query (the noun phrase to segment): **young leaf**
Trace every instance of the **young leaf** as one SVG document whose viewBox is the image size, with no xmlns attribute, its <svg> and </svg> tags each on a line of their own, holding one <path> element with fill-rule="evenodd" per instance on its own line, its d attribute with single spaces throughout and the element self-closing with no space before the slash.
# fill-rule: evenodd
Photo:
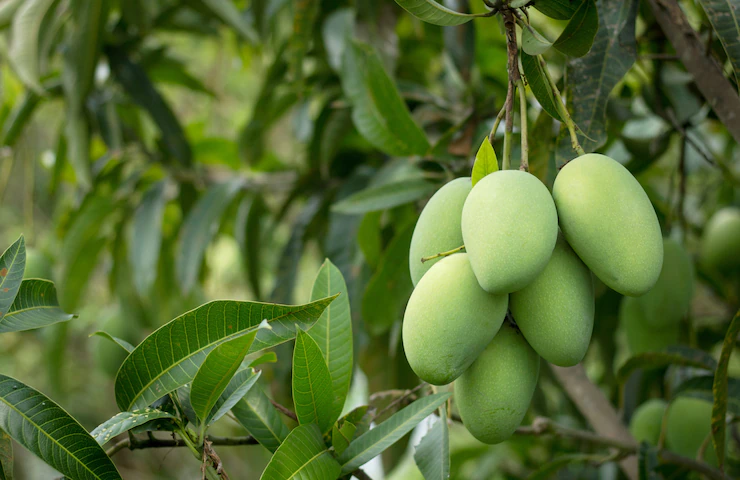
<svg viewBox="0 0 740 480">
<path fill-rule="evenodd" d="M 339 456 L 338 460 L 342 467 L 341 474 L 349 474 L 385 450 L 401 438 L 449 398 L 450 393 L 440 393 L 421 398 L 398 412 L 384 422 L 355 439 L 343 453 Z"/>
<path fill-rule="evenodd" d="M 145 298 L 149 296 L 156 277 L 162 240 L 162 226 L 165 203 L 164 193 L 166 184 L 162 181 L 155 184 L 147 190 L 135 212 L 131 231 L 130 246 L 128 250 L 134 285 L 140 297 Z"/>
<path fill-rule="evenodd" d="M 122 411 L 144 408 L 164 395 L 191 381 L 208 353 L 214 348 L 225 341 L 258 329 L 264 320 L 272 328 L 261 328 L 249 351 L 256 352 L 292 339 L 297 325 L 310 328 L 335 296 L 300 306 L 277 305 L 254 302 L 226 301 L 216 301 L 208 303 L 182 315 L 169 322 L 144 339 L 126 359 L 119 369 L 115 384 L 116 401 Z"/>
<path fill-rule="evenodd" d="M 443 406 L 441 410 L 440 416 L 418 445 L 414 454 L 414 458 L 417 465 L 426 480 L 447 480 L 450 476 L 450 457 L 448 427 L 447 422 L 446 408 Z"/>
<path fill-rule="evenodd" d="M 209 353 L 199 369 L 192 382 L 190 396 L 191 404 L 198 419 L 203 423 L 217 402 L 241 364 L 256 336 L 257 329 L 246 334 L 220 344 Z"/>
<path fill-rule="evenodd" d="M 120 347 L 128 353 L 131 353 L 135 347 L 127 341 L 120 338 L 114 336 L 104 331 L 97 331 L 89 336 L 99 336 L 103 338 L 107 339 Z"/>
<path fill-rule="evenodd" d="M 533 6 L 542 13 L 547 16 L 559 20 L 567 20 L 571 18 L 584 0 L 537 0 Z"/>
<path fill-rule="evenodd" d="M 58 304 L 56 290 L 52 281 L 32 279 L 22 282 L 15 298 L 6 315 L 0 317 L 0 333 L 29 330 L 71 320 L 75 315 L 66 313 Z"/>
<path fill-rule="evenodd" d="M 360 191 L 332 205 L 332 211 L 347 214 L 358 214 L 388 209 L 415 201 L 425 197 L 438 188 L 438 186 L 423 179 L 417 178 L 412 178 L 384 184 L 379 186 L 373 186 Z"/>
<path fill-rule="evenodd" d="M 9 311 L 21 286 L 25 269 L 26 257 L 25 241 L 22 235 L 11 246 L 7 248 L 0 258 L 0 322 Z"/>
<path fill-rule="evenodd" d="M 522 34 L 521 39 L 523 52 L 529 55 L 536 56 L 546 52 L 554 45 L 531 26 L 527 27 L 522 29 Z"/>
<path fill-rule="evenodd" d="M 290 431 L 281 418 L 279 413 L 259 386 L 253 386 L 245 396 L 232 407 L 232 412 L 236 420 L 263 446 L 273 453 L 286 438 Z"/>
<path fill-rule="evenodd" d="M 44 90 L 40 82 L 40 74 L 39 67 L 41 61 L 39 43 L 44 18 L 57 4 L 57 0 L 26 0 L 16 11 L 13 19 L 8 57 L 15 70 L 22 82 L 38 94 L 43 94 Z"/>
<path fill-rule="evenodd" d="M 649 352 L 636 355 L 627 360 L 620 368 L 617 373 L 617 378 L 620 383 L 625 382 L 634 371 L 638 369 L 661 368 L 672 364 L 699 368 L 712 371 L 715 370 L 717 363 L 709 354 L 700 350 L 693 349 L 686 347 L 673 346 L 668 348 L 665 352 Z"/>
<path fill-rule="evenodd" d="M 246 368 L 239 371 L 234 375 L 226 388 L 220 396 L 204 422 L 205 425 L 210 425 L 214 423 L 231 410 L 233 406 L 243 398 L 256 382 L 259 378 L 262 372 L 260 371 L 256 372 L 250 368 Z"/>
<path fill-rule="evenodd" d="M 740 331 L 740 309 L 731 322 L 726 333 L 721 352 L 719 361 L 716 370 L 712 389 L 714 397 L 711 422 L 712 426 L 712 438 L 717 455 L 720 469 L 724 466 L 725 455 L 726 415 L 728 407 L 728 367 L 733 348 Z"/>
<path fill-rule="evenodd" d="M 489 140 L 488 136 L 486 136 L 478 150 L 472 170 L 472 185 L 474 186 L 484 177 L 499 170 L 498 160 L 495 152 Z"/>
<path fill-rule="evenodd" d="M 434 0 L 396 0 L 396 3 L 417 18 L 428 23 L 441 26 L 454 26 L 463 24 L 473 19 L 477 15 L 470 14 L 466 14 L 454 11 L 440 4 Z"/>
<path fill-rule="evenodd" d="M 316 341 L 326 362 L 331 379 L 334 402 L 334 414 L 338 417 L 341 413 L 350 388 L 351 378 L 353 367 L 353 345 L 352 324 L 348 289 L 341 271 L 327 258 L 322 265 L 314 281 L 311 294 L 311 301 L 337 294 L 337 299 L 328 306 L 314 326 L 308 331 L 308 335 Z"/>
<path fill-rule="evenodd" d="M 597 8 L 594 0 L 585 0 L 577 10 L 564 30 L 559 37 L 553 44 L 554 48 L 566 55 L 574 57 L 582 57 L 588 53 L 592 46 L 599 26 L 599 20 Z"/>
<path fill-rule="evenodd" d="M 11 377 L 0 375 L 0 429 L 10 435 L 13 439 L 59 472 L 71 478 L 82 480 L 115 480 L 122 479 L 115 466 L 102 448 L 79 423 L 64 410 L 43 394 Z"/>
<path fill-rule="evenodd" d="M 521 56 L 521 60 L 523 72 L 532 91 L 535 97 L 542 107 L 544 111 L 556 120 L 562 121 L 553 91 L 544 71 L 544 67 L 536 56 L 532 56 L 522 51 Z"/>
<path fill-rule="evenodd" d="M 338 427 L 338 422 L 332 426 L 332 445 L 337 455 L 341 455 L 351 442 L 357 429 L 355 425 L 348 421 L 342 423 L 342 428 Z"/>
<path fill-rule="evenodd" d="M 300 424 L 317 423 L 322 433 L 327 432 L 338 416 L 340 412 L 335 413 L 335 404 L 330 374 L 325 360 L 317 343 L 306 333 L 300 330 L 297 334 L 293 359 L 292 388 L 296 415 Z"/>
<path fill-rule="evenodd" d="M 14 461 L 12 441 L 10 436 L 0 429 L 0 480 L 13 480 L 14 476 L 13 471 L 13 465 Z"/>
<path fill-rule="evenodd" d="M 316 424 L 307 424 L 296 427 L 277 450 L 266 467 L 260 479 L 265 480 L 310 479 L 333 480 L 338 479 L 340 470 L 339 465 L 324 444 L 321 432 Z"/>
<path fill-rule="evenodd" d="M 740 78 L 740 23 L 738 20 L 738 12 L 739 8 L 737 2 L 729 0 L 699 0 L 716 34 L 719 38 L 726 53 L 733 67 L 736 78 Z"/>
<path fill-rule="evenodd" d="M 176 417 L 169 413 L 151 408 L 130 412 L 120 412 L 94 429 L 90 434 L 100 446 L 104 445 L 113 438 L 120 434 L 151 421 L 164 418 L 175 419 Z"/>
</svg>

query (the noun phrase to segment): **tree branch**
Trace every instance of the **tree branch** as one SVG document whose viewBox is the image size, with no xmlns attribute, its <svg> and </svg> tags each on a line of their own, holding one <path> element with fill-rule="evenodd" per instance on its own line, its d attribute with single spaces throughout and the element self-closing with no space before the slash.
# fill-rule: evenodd
<svg viewBox="0 0 740 480">
<path fill-rule="evenodd" d="M 505 106 L 505 125 L 504 148 L 502 164 L 502 170 L 510 169 L 511 160 L 511 152 L 513 132 L 513 122 L 514 96 L 517 85 L 520 81 L 520 77 L 517 54 L 518 50 L 516 38 L 516 23 L 514 15 L 511 10 L 507 9 L 502 12 L 506 31 L 507 51 L 508 88 Z"/>
<path fill-rule="evenodd" d="M 132 436 L 133 440 L 129 438 L 121 440 L 106 450 L 107 456 L 112 456 L 126 448 L 130 450 L 166 448 L 187 447 L 188 445 L 182 438 L 168 439 L 160 439 L 155 437 L 151 437 L 144 440 L 139 440 Z M 221 437 L 208 435 L 206 438 L 212 445 L 227 446 L 255 445 L 259 443 L 253 436 L 235 437 Z"/>
<path fill-rule="evenodd" d="M 286 407 L 280 404 L 272 399 L 270 399 L 270 401 L 275 408 L 288 417 L 295 421 L 298 421 L 297 416 L 295 413 Z"/>
</svg>

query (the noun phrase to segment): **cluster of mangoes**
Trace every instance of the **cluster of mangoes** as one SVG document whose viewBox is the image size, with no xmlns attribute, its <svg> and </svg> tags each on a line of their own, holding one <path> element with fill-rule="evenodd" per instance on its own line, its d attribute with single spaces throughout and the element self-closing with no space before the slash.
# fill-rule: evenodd
<svg viewBox="0 0 740 480">
<path fill-rule="evenodd" d="M 559 171 L 551 193 L 539 179 L 523 171 L 506 170 L 490 173 L 473 186 L 470 178 L 459 178 L 443 186 L 424 207 L 413 234 L 409 255 L 411 276 L 415 287 L 405 312 L 402 334 L 407 361 L 418 376 L 431 384 L 445 385 L 455 381 L 455 402 L 465 427 L 480 441 L 497 444 L 512 435 L 525 416 L 539 377 L 540 358 L 559 366 L 572 366 L 583 360 L 591 339 L 594 317 L 593 272 L 605 285 L 627 296 L 640 296 L 649 292 L 661 274 L 664 245 L 656 213 L 640 184 L 622 165 L 605 155 L 587 154 L 572 160 Z M 466 251 L 422 263 L 421 258 L 456 249 L 464 244 Z"/>
</svg>

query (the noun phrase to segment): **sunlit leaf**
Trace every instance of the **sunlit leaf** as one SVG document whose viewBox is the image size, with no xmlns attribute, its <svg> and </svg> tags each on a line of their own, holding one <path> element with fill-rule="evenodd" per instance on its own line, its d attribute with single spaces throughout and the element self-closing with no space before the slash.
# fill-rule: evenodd
<svg viewBox="0 0 740 480">
<path fill-rule="evenodd" d="M 415 449 L 414 459 L 419 469 L 424 476 L 425 480 L 447 480 L 450 476 L 450 452 L 446 408 L 442 407 L 440 416 Z"/>
<path fill-rule="evenodd" d="M 488 136 L 486 136 L 478 150 L 472 170 L 472 185 L 474 186 L 484 177 L 499 170 L 498 160 L 495 152 L 489 140 Z"/>
<path fill-rule="evenodd" d="M 151 421 L 164 418 L 175 419 L 176 417 L 169 413 L 154 409 L 149 408 L 145 409 L 130 412 L 120 412 L 94 429 L 90 434 L 101 446 L 104 445 L 113 438 L 120 434 Z"/>
<path fill-rule="evenodd" d="M 53 282 L 39 279 L 29 279 L 22 282 L 15 298 L 6 315 L 0 317 L 0 333 L 36 329 L 72 319 L 75 315 L 66 313 L 60 306 L 57 300 L 57 294 Z"/>
<path fill-rule="evenodd" d="M 296 416 L 300 424 L 317 424 L 322 433 L 327 432 L 338 416 L 340 412 L 335 413 L 335 403 L 332 388 L 331 379 L 326 362 L 316 341 L 306 333 L 298 330 L 294 350 L 292 376 L 292 390 Z"/>
<path fill-rule="evenodd" d="M 324 444 L 321 432 L 316 424 L 307 424 L 296 427 L 277 450 L 266 467 L 260 479 L 265 480 L 309 479 L 334 480 L 339 477 L 340 468 L 337 462 Z"/>
</svg>

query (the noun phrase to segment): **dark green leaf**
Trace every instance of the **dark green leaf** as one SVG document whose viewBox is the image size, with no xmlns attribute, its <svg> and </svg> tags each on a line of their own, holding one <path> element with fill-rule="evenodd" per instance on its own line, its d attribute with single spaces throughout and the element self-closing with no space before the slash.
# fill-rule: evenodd
<svg viewBox="0 0 740 480">
<path fill-rule="evenodd" d="M 339 476 L 340 468 L 337 462 L 324 444 L 321 432 L 315 424 L 299 425 L 292 431 L 275 453 L 262 474 L 261 480 L 313 479 L 320 480 L 336 480 Z"/>
<path fill-rule="evenodd" d="M 14 462 L 12 441 L 10 436 L 5 432 L 0 430 L 0 480 L 14 480 L 13 466 Z"/>
<path fill-rule="evenodd" d="M 486 176 L 499 170 L 498 160 L 495 152 L 489 140 L 488 136 L 486 136 L 483 141 L 476 155 L 474 164 L 472 170 L 472 184 L 473 186 Z"/>
<path fill-rule="evenodd" d="M 57 323 L 69 321 L 75 315 L 66 313 L 58 304 L 56 290 L 52 281 L 36 279 L 29 279 L 22 282 L 15 298 L 6 315 L 0 317 L 0 333 L 29 330 L 47 326 Z"/>
<path fill-rule="evenodd" d="M 356 239 L 367 264 L 374 269 L 376 269 L 380 260 L 382 252 L 382 243 L 380 222 L 383 211 L 370 212 L 364 215 L 357 232 Z"/>
<path fill-rule="evenodd" d="M 357 214 L 392 208 L 401 205 L 424 198 L 436 190 L 438 186 L 423 179 L 413 178 L 376 186 L 372 186 L 352 195 L 331 206 L 333 211 L 348 214 Z"/>
<path fill-rule="evenodd" d="M 341 455 L 351 442 L 354 436 L 357 427 L 349 421 L 344 421 L 340 429 L 337 424 L 333 425 L 332 430 L 332 445 L 336 454 Z"/>
<path fill-rule="evenodd" d="M 414 459 L 425 480 L 447 480 L 450 476 L 450 452 L 446 408 L 442 406 L 440 416 L 415 449 Z"/>
<path fill-rule="evenodd" d="M 733 67 L 736 78 L 740 78 L 740 23 L 738 17 L 740 7 L 736 0 L 699 0 L 716 34 L 719 38 Z"/>
<path fill-rule="evenodd" d="M 205 85 L 202 81 L 191 74 L 187 69 L 183 61 L 164 55 L 157 57 L 156 61 L 146 67 L 146 71 L 153 82 L 180 86 L 188 89 L 192 91 L 202 93 L 209 96 L 215 96 L 215 93 Z"/>
<path fill-rule="evenodd" d="M 713 385 L 713 397 L 714 397 L 711 422 L 712 426 L 712 439 L 718 457 L 719 467 L 723 468 L 725 457 L 726 415 L 728 408 L 728 367 L 735 342 L 740 332 L 740 311 L 739 309 L 729 326 L 725 336 L 719 361 L 715 373 Z"/>
<path fill-rule="evenodd" d="M 331 378 L 326 362 L 316 341 L 300 329 L 297 333 L 293 359 L 292 380 L 292 392 L 296 415 L 300 424 L 316 423 L 323 434 L 329 431 L 340 412 L 334 412 L 335 406 Z"/>
<path fill-rule="evenodd" d="M 120 412 L 94 429 L 90 434 L 101 446 L 120 434 L 151 421 L 164 418 L 173 419 L 177 418 L 171 414 L 163 411 L 149 408 L 144 409 L 131 412 Z"/>
<path fill-rule="evenodd" d="M 545 15 L 552 18 L 560 20 L 567 20 L 571 18 L 584 0 L 538 0 L 534 2 L 534 7 Z"/>
<path fill-rule="evenodd" d="M 256 372 L 251 368 L 246 368 L 239 371 L 234 375 L 226 388 L 220 396 L 204 422 L 205 425 L 210 425 L 218 420 L 229 411 L 246 395 L 260 377 L 261 372 Z"/>
<path fill-rule="evenodd" d="M 634 371 L 638 369 L 646 369 L 659 368 L 671 365 L 677 365 L 694 367 L 712 371 L 716 368 L 717 363 L 709 354 L 703 351 L 681 346 L 673 346 L 668 348 L 665 352 L 649 352 L 636 355 L 627 360 L 620 368 L 617 373 L 617 377 L 621 384 L 625 382 Z"/>
<path fill-rule="evenodd" d="M 59 0 L 26 0 L 17 10 L 13 18 L 8 58 L 22 82 L 38 94 L 43 94 L 43 88 L 40 82 L 40 37 L 42 33 L 42 26 L 44 19 L 56 5 Z"/>
<path fill-rule="evenodd" d="M 263 364 L 270 363 L 277 363 L 277 356 L 275 352 L 269 351 L 264 353 L 259 353 L 251 355 L 248 355 L 246 359 L 245 359 L 250 367 L 256 367 Z"/>
<path fill-rule="evenodd" d="M 585 0 L 577 10 L 564 30 L 559 37 L 553 44 L 554 48 L 566 55 L 574 57 L 582 57 L 588 53 L 594 41 L 599 25 L 599 18 L 595 0 Z"/>
<path fill-rule="evenodd" d="M 106 332 L 102 331 L 97 331 L 90 335 L 99 336 L 108 340 L 119 346 L 128 353 L 131 353 L 135 347 L 130 343 L 120 338 L 114 336 Z"/>
<path fill-rule="evenodd" d="M 530 172 L 542 181 L 546 186 L 551 187 L 554 181 L 557 171 L 554 163 L 555 157 L 555 138 L 553 135 L 553 127 L 554 123 L 553 118 L 543 109 L 538 116 L 531 130 L 531 138 L 536 138 L 539 140 L 530 144 L 529 160 Z"/>
<path fill-rule="evenodd" d="M 12 245 L 5 250 L 0 258 L 0 319 L 1 321 L 11 308 L 22 284 L 26 261 L 26 255 L 25 240 L 22 234 Z"/>
<path fill-rule="evenodd" d="M 476 15 L 457 12 L 445 7 L 434 0 L 395 0 L 399 5 L 413 15 L 421 20 L 431 24 L 443 26 L 453 26 L 465 23 L 476 17 Z"/>
<path fill-rule="evenodd" d="M 261 259 L 262 221 L 269 211 L 261 195 L 256 194 L 252 196 L 247 196 L 242 200 L 237 213 L 237 223 L 235 236 L 239 244 L 244 263 L 244 267 L 255 298 L 258 300 L 262 300 L 261 271 Z"/>
<path fill-rule="evenodd" d="M 545 111 L 554 119 L 561 121 L 561 117 L 557 106 L 555 97 L 551 86 L 543 69 L 546 68 L 540 62 L 538 57 L 529 55 L 523 52 L 521 56 L 522 69 L 532 92 L 537 100 Z"/>
<path fill-rule="evenodd" d="M 14 146 L 39 104 L 40 99 L 39 95 L 31 91 L 27 91 L 24 95 L 22 99 L 15 105 L 11 113 L 4 123 L 2 131 L 0 134 L 0 145 L 10 146 Z"/>
<path fill-rule="evenodd" d="M 281 418 L 279 413 L 259 386 L 253 386 L 243 398 L 232 407 L 232 412 L 237 421 L 262 445 L 270 451 L 275 452 L 290 431 Z"/>
<path fill-rule="evenodd" d="M 162 227 L 165 198 L 164 194 L 166 183 L 162 181 L 153 185 L 144 195 L 134 214 L 130 243 L 128 250 L 134 285 L 140 297 L 149 299 L 156 277 L 162 239 Z"/>
</svg>

